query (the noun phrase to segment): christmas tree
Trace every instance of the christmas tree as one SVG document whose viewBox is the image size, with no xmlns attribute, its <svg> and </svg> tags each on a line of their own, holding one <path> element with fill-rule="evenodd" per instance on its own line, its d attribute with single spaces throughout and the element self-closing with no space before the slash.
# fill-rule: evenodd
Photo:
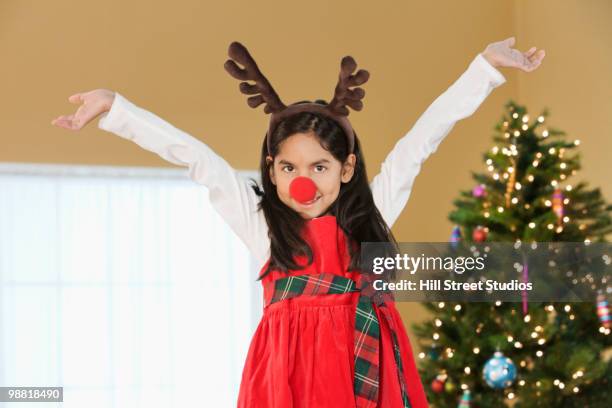
<svg viewBox="0 0 612 408">
<path fill-rule="evenodd" d="M 430 302 L 423 304 L 433 315 L 432 320 L 412 326 L 424 351 L 419 356 L 419 369 L 431 404 L 437 408 L 450 407 L 612 407 L 612 341 L 610 315 L 607 300 L 612 294 L 611 278 L 604 275 L 592 280 L 592 286 L 599 294 L 590 302 L 558 302 L 534 303 L 500 302 Z M 526 108 L 510 101 L 506 104 L 504 116 L 495 127 L 494 146 L 483 155 L 487 170 L 482 174 L 471 172 L 476 184 L 472 190 L 462 191 L 449 218 L 455 224 L 450 242 L 577 242 L 587 244 L 591 242 L 608 242 L 606 237 L 612 230 L 610 215 L 612 205 L 606 204 L 599 189 L 589 189 L 584 181 L 572 186 L 569 180 L 580 168 L 580 153 L 571 154 L 579 145 L 579 140 L 568 141 L 564 133 L 546 125 L 547 109 L 531 123 Z M 605 264 L 611 264 L 606 254 Z"/>
</svg>

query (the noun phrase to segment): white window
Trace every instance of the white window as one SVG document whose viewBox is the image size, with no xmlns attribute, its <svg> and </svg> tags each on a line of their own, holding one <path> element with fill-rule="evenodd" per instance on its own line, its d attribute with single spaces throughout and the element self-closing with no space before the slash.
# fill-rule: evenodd
<svg viewBox="0 0 612 408">
<path fill-rule="evenodd" d="M 250 340 L 261 316 L 262 300 L 261 282 L 255 281 L 261 265 L 257 265 L 245 246 L 209 204 L 207 189 L 188 179 L 186 169 L 92 166 L 77 166 L 0 163 L 0 386 L 63 386 L 64 402 L 44 406 L 79 407 L 235 407 L 242 370 Z M 23 403 L 0 403 L 4 407 L 24 408 L 31 405 Z M 254 173 L 242 172 L 243 177 L 259 177 Z"/>
</svg>

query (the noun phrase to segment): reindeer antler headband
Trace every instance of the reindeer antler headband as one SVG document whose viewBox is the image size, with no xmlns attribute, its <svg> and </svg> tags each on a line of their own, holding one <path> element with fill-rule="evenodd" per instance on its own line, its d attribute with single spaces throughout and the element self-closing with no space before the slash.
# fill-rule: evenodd
<svg viewBox="0 0 612 408">
<path fill-rule="evenodd" d="M 328 105 L 313 103 L 294 104 L 287 106 L 283 103 L 267 79 L 261 72 L 246 48 L 240 42 L 232 42 L 229 47 L 228 52 L 230 59 L 225 62 L 224 66 L 230 75 L 239 80 L 245 81 L 250 80 L 255 81 L 254 85 L 241 81 L 239 89 L 243 94 L 252 95 L 246 101 L 251 108 L 255 108 L 265 102 L 264 112 L 271 115 L 269 127 L 266 135 L 267 153 L 271 155 L 270 137 L 274 130 L 281 120 L 291 115 L 305 111 L 323 114 L 335 120 L 343 129 L 348 139 L 349 152 L 353 153 L 355 136 L 354 131 L 348 119 L 348 106 L 357 111 L 361 110 L 363 106 L 361 99 L 365 96 L 365 92 L 362 88 L 348 89 L 352 87 L 364 84 L 369 78 L 368 71 L 361 69 L 353 75 L 357 65 L 354 59 L 350 56 L 346 56 L 342 59 L 339 79 L 335 89 L 334 97 Z M 238 62 L 246 68 L 241 69 L 234 61 Z"/>
</svg>

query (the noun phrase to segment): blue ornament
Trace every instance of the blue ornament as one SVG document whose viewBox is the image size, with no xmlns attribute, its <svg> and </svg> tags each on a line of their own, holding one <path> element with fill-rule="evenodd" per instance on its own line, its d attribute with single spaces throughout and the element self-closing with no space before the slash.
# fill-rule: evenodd
<svg viewBox="0 0 612 408">
<path fill-rule="evenodd" d="M 452 231 L 450 240 L 451 246 L 455 250 L 458 245 L 458 244 L 461 240 L 461 231 L 459 226 L 455 226 Z"/>
<path fill-rule="evenodd" d="M 432 346 L 429 351 L 428 354 L 431 360 L 436 361 L 439 359 L 440 353 L 438 347 L 434 346 Z"/>
<path fill-rule="evenodd" d="M 505 388 L 511 385 L 516 378 L 517 374 L 516 366 L 511 359 L 504 356 L 501 352 L 497 351 L 492 358 L 488 360 L 483 369 L 483 378 L 490 387 L 497 389 Z"/>
<path fill-rule="evenodd" d="M 466 389 L 463 394 L 459 403 L 458 408 L 469 408 L 471 405 L 471 398 L 470 391 Z"/>
</svg>

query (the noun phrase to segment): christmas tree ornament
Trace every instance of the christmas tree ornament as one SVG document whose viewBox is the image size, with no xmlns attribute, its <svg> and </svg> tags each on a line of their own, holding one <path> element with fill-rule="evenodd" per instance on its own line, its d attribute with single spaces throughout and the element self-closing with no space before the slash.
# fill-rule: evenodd
<svg viewBox="0 0 612 408">
<path fill-rule="evenodd" d="M 470 391 L 466 389 L 467 390 L 464 390 L 463 394 L 459 403 L 458 408 L 470 408 L 471 406 L 471 398 Z"/>
<path fill-rule="evenodd" d="M 472 237 L 473 241 L 478 242 L 484 242 L 487 238 L 487 233 L 486 229 L 481 226 L 477 226 L 473 231 L 472 233 Z"/>
<path fill-rule="evenodd" d="M 444 384 L 447 378 L 447 374 L 443 373 L 442 374 L 438 374 L 434 380 L 432 382 L 431 387 L 432 391 L 436 393 L 440 393 L 442 392 L 444 388 Z"/>
<path fill-rule="evenodd" d="M 439 346 L 438 348 L 435 344 L 429 349 L 428 353 L 428 357 L 433 361 L 437 361 L 439 359 L 440 353 Z"/>
<path fill-rule="evenodd" d="M 451 234 L 450 241 L 452 249 L 456 249 L 458 245 L 461 240 L 461 231 L 459 226 L 455 226 L 452 231 Z"/>
<path fill-rule="evenodd" d="M 612 321 L 610 315 L 609 304 L 602 292 L 597 295 L 597 314 L 602 326 L 609 329 L 612 325 Z"/>
<path fill-rule="evenodd" d="M 504 356 L 500 351 L 496 351 L 493 356 L 488 360 L 483 369 L 483 378 L 490 387 L 497 389 L 505 388 L 511 385 L 517 376 L 516 366 L 510 358 Z"/>
<path fill-rule="evenodd" d="M 454 382 L 449 379 L 445 384 L 445 391 L 449 393 L 452 393 L 455 389 L 456 388 Z"/>
<path fill-rule="evenodd" d="M 480 185 L 476 185 L 472 190 L 472 195 L 477 198 L 481 198 L 485 196 L 486 196 L 486 188 L 484 184 L 478 184 Z"/>
<path fill-rule="evenodd" d="M 563 218 L 564 212 L 564 203 L 563 205 L 564 196 L 562 190 L 559 188 L 555 188 L 552 197 L 552 208 L 557 217 L 557 221 L 560 226 Z"/>
<path fill-rule="evenodd" d="M 432 382 L 431 387 L 432 391 L 436 393 L 438 393 L 442 392 L 443 387 L 444 383 L 438 379 L 434 379 Z"/>
</svg>

